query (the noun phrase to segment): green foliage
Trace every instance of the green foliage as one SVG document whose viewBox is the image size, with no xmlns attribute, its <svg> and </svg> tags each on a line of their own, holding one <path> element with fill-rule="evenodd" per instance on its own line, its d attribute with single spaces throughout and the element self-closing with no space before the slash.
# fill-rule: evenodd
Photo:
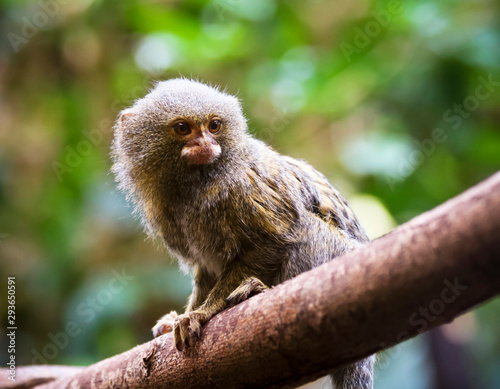
<svg viewBox="0 0 500 389">
<path fill-rule="evenodd" d="M 247 0 L 136 1 L 90 0 L 70 1 L 44 0 L 40 1 L 2 1 L 0 50 L 2 91 L 0 145 L 0 251 L 2 273 L 17 277 L 18 363 L 91 363 L 150 339 L 149 327 L 169 309 L 182 310 L 190 288 L 189 277 L 183 276 L 158 243 L 148 241 L 109 174 L 112 125 L 119 111 L 144 94 L 155 80 L 182 75 L 221 85 L 241 98 L 252 132 L 284 153 L 303 158 L 325 173 L 353 202 L 373 237 L 443 202 L 497 171 L 500 164 L 499 104 L 500 100 L 500 33 L 497 1 L 476 1 L 354 2 Z M 459 320 L 452 327 L 464 335 L 463 347 L 475 357 L 470 366 L 484 387 L 500 386 L 499 374 L 491 366 L 500 362 L 500 338 L 490 325 L 500 318 L 494 303 L 466 316 L 476 324 L 468 327 Z M 427 378 L 432 376 L 425 360 L 416 362 L 427 351 L 420 345 L 407 347 L 398 362 L 421 369 Z M 52 354 L 53 336 L 65 334 L 68 322 L 75 322 L 80 332 Z M 121 270 L 135 277 L 115 293 L 109 287 Z M 398 370 L 389 368 L 380 375 L 380 387 L 390 387 Z M 77 310 L 89 298 L 97 299 L 93 318 Z"/>
</svg>

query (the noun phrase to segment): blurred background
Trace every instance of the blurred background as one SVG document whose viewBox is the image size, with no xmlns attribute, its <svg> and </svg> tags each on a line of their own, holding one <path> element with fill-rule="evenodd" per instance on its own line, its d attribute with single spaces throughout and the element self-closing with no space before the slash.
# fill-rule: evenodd
<svg viewBox="0 0 500 389">
<path fill-rule="evenodd" d="M 158 242 L 149 242 L 111 177 L 109 151 L 113 123 L 119 111 L 146 93 L 155 80 L 186 76 L 220 85 L 241 98 L 252 132 L 283 153 L 309 161 L 345 194 L 373 239 L 454 196 L 496 172 L 500 166 L 500 3 L 494 0 L 384 1 L 328 1 L 222 0 L 208 1 L 2 0 L 0 7 L 0 270 L 6 292 L 6 276 L 16 276 L 17 364 L 89 364 L 126 350 L 151 338 L 150 328 L 159 317 L 171 309 L 182 310 L 191 288 L 189 276 L 181 273 Z M 500 299 L 493 300 L 446 326 L 388 350 L 378 358 L 376 388 L 500 388 Z M 2 298 L 2 328 L 4 332 L 6 300 Z M 0 362 L 5 366 L 7 355 L 2 350 Z"/>
</svg>

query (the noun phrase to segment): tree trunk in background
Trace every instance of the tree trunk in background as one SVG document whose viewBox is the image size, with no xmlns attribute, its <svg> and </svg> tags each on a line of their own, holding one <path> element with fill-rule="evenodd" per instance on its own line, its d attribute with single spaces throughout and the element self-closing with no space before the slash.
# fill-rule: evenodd
<svg viewBox="0 0 500 389">
<path fill-rule="evenodd" d="M 466 360 L 466 356 L 462 344 L 450 340 L 440 328 L 436 328 L 429 332 L 429 338 L 430 352 L 432 360 L 433 372 L 435 389 L 474 389 L 471 385 L 470 374 L 467 368 L 468 364 Z"/>
</svg>

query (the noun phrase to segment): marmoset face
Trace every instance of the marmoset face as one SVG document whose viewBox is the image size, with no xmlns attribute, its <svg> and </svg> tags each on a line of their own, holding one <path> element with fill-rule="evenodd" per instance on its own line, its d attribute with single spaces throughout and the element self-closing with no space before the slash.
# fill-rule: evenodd
<svg viewBox="0 0 500 389">
<path fill-rule="evenodd" d="M 121 132 L 117 143 L 134 162 L 150 169 L 160 168 L 162 164 L 198 166 L 210 165 L 230 150 L 246 130 L 246 122 L 237 99 L 214 88 L 197 82 L 183 79 L 174 79 L 158 83 L 150 93 L 135 103 L 133 107 L 123 111 L 119 120 Z"/>
<path fill-rule="evenodd" d="M 223 130 L 223 120 L 219 117 L 214 115 L 203 120 L 192 120 L 181 118 L 175 120 L 169 125 L 169 129 L 172 133 L 179 141 L 184 143 L 181 153 L 181 157 L 186 160 L 189 165 L 205 165 L 213 162 L 221 155 L 221 147 L 216 140 Z"/>
</svg>

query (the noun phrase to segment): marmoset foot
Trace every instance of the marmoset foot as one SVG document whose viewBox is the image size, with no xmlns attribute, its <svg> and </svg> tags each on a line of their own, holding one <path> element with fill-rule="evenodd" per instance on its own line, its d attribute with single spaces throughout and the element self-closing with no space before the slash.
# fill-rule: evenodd
<svg viewBox="0 0 500 389">
<path fill-rule="evenodd" d="M 245 280 L 228 296 L 226 300 L 228 307 L 232 307 L 244 301 L 253 296 L 262 292 L 269 288 L 258 279 L 254 277 L 250 277 Z"/>
<path fill-rule="evenodd" d="M 171 332 L 172 331 L 174 327 L 174 323 L 175 319 L 179 316 L 175 311 L 171 311 L 171 312 L 165 315 L 158 320 L 156 324 L 153 328 L 152 330 L 153 334 L 154 337 Z"/>
<path fill-rule="evenodd" d="M 193 345 L 195 339 L 199 339 L 201 335 L 202 327 L 210 318 L 201 311 L 197 310 L 177 316 L 174 322 L 173 334 L 174 338 L 174 343 L 177 350 L 182 351 L 185 346 L 188 347 Z"/>
</svg>

